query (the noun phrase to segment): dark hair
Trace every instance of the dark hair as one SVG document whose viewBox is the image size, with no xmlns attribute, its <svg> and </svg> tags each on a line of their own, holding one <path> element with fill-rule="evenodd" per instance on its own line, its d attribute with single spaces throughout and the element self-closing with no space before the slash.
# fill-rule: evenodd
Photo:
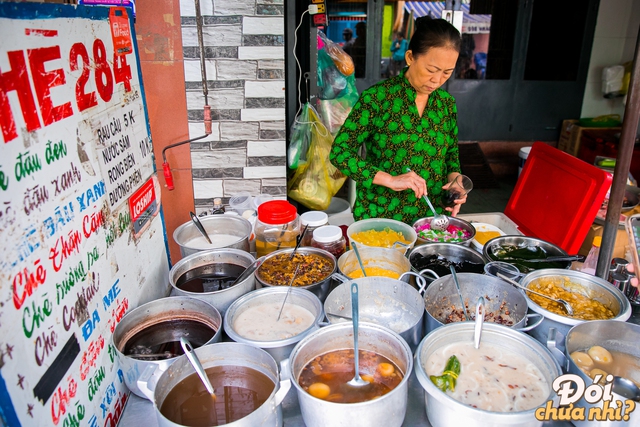
<svg viewBox="0 0 640 427">
<path fill-rule="evenodd" d="M 433 19 L 428 16 L 424 16 L 417 19 L 415 23 L 415 31 L 409 43 L 408 49 L 412 51 L 413 55 L 417 56 L 425 53 L 432 48 L 439 47 L 448 47 L 460 52 L 461 42 L 461 37 L 460 33 L 454 26 L 444 19 Z"/>
</svg>

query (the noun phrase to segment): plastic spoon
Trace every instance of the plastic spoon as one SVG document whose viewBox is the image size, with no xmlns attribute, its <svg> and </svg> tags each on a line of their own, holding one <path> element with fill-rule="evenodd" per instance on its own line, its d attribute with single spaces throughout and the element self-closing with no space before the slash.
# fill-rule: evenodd
<svg viewBox="0 0 640 427">
<path fill-rule="evenodd" d="M 370 384 L 370 383 L 362 379 L 359 373 L 359 361 L 358 338 L 359 307 L 358 296 L 358 284 L 354 281 L 351 285 L 352 316 L 353 325 L 354 347 L 354 369 L 355 371 L 354 378 L 347 382 L 348 385 L 355 387 L 362 387 Z"/>
<path fill-rule="evenodd" d="M 546 295 L 529 289 L 523 286 L 504 275 L 500 273 L 496 273 L 498 277 L 523 290 L 545 298 L 551 300 L 560 304 L 564 307 L 567 312 L 568 316 L 573 316 L 574 312 L 570 304 L 566 301 L 562 299 L 556 299 Z"/>
<path fill-rule="evenodd" d="M 456 272 L 455 267 L 451 264 L 449 265 L 451 273 L 452 276 L 457 289 L 458 294 L 466 320 L 470 320 L 466 307 L 464 303 Z"/>
<path fill-rule="evenodd" d="M 356 256 L 357 260 L 365 278 L 367 275 L 363 264 L 356 245 L 355 241 L 352 241 L 351 244 L 352 247 Z"/>
<path fill-rule="evenodd" d="M 447 216 L 440 214 L 438 214 L 426 194 L 421 197 L 427 204 L 431 210 L 433 212 L 434 216 L 430 223 L 430 227 L 435 230 L 446 231 L 449 224 L 449 220 Z M 405 172 L 407 173 L 412 171 L 407 167 L 404 168 Z"/>
<path fill-rule="evenodd" d="M 208 234 L 204 228 L 202 224 L 198 218 L 193 212 L 189 212 L 192 220 L 194 223 L 196 227 L 205 238 L 208 242 L 209 244 L 213 244 Z"/>
<path fill-rule="evenodd" d="M 484 297 L 480 296 L 478 299 L 476 306 L 475 324 L 474 331 L 474 345 L 475 349 L 478 349 L 480 345 L 483 323 L 484 321 L 485 311 L 485 302 Z"/>
</svg>

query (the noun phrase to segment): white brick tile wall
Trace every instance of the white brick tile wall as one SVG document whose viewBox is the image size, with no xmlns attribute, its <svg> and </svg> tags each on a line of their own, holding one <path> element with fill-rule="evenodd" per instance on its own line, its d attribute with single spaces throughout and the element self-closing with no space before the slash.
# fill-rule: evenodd
<svg viewBox="0 0 640 427">
<path fill-rule="evenodd" d="M 198 180 L 193 182 L 194 194 L 194 199 L 204 199 L 217 197 L 221 197 L 223 194 L 223 180 Z"/>
<path fill-rule="evenodd" d="M 286 176 L 286 166 L 262 166 L 260 167 L 248 167 L 244 168 L 244 178 L 248 179 L 257 178 L 274 178 Z"/>
<path fill-rule="evenodd" d="M 285 108 L 265 108 L 263 109 L 241 109 L 241 121 L 250 121 L 273 120 L 285 120 Z"/>
<path fill-rule="evenodd" d="M 243 46 L 238 48 L 238 58 L 242 60 L 259 59 L 284 59 L 284 46 Z"/>
<path fill-rule="evenodd" d="M 286 141 L 247 141 L 247 157 L 272 156 L 286 156 Z"/>
<path fill-rule="evenodd" d="M 202 82 L 201 67 L 200 60 L 191 60 L 185 59 L 184 62 L 185 77 L 185 81 L 190 82 L 195 81 Z M 205 60 L 205 67 L 207 78 L 207 80 L 217 80 L 217 74 L 215 65 L 215 61 L 211 60 Z"/>
<path fill-rule="evenodd" d="M 285 85 L 283 80 L 267 81 L 248 81 L 245 82 L 245 98 L 284 98 L 285 94 Z"/>
<path fill-rule="evenodd" d="M 246 35 L 279 35 L 284 34 L 284 19 L 281 17 L 251 17 L 245 16 L 243 19 L 242 32 Z"/>
<path fill-rule="evenodd" d="M 188 124 L 189 128 L 189 139 L 191 139 L 204 135 L 205 131 L 204 127 L 204 123 L 200 122 L 191 122 Z M 220 122 L 212 122 L 212 133 L 198 142 L 215 141 L 220 141 Z"/>
</svg>

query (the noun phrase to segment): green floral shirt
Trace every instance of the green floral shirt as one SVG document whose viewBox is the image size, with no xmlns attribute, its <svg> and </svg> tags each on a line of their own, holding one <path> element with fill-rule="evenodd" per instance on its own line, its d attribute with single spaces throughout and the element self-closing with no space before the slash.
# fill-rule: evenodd
<svg viewBox="0 0 640 427">
<path fill-rule="evenodd" d="M 397 192 L 386 187 L 373 184 L 373 178 L 379 170 L 395 176 L 403 174 L 403 168 L 408 167 L 425 179 L 429 197 L 439 213 L 444 212 L 439 203 L 443 187 L 448 181 L 447 174 L 460 171 L 457 140 L 457 111 L 454 98 L 444 90 L 438 89 L 431 93 L 421 118 L 415 105 L 416 92 L 405 77 L 406 68 L 397 76 L 381 82 L 364 91 L 335 138 L 330 155 L 330 160 L 341 172 L 350 177 L 357 183 L 357 193 L 353 213 L 356 220 L 371 218 L 390 218 L 411 224 L 417 219 L 432 215 L 426 203 L 416 197 L 412 190 Z M 366 148 L 366 160 L 360 157 L 357 152 L 363 143 Z"/>
</svg>

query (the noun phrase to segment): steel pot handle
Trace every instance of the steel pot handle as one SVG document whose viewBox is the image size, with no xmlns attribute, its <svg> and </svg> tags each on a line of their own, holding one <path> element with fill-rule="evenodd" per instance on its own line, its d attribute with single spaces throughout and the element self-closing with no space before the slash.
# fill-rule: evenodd
<svg viewBox="0 0 640 427">
<path fill-rule="evenodd" d="M 274 397 L 276 406 L 281 404 L 291 388 L 291 381 L 289 373 L 289 358 L 280 361 L 280 388 L 276 393 Z"/>
<path fill-rule="evenodd" d="M 137 382 L 137 386 L 140 391 L 146 398 L 152 402 L 154 402 L 154 394 L 157 381 L 156 375 L 158 378 L 164 370 L 159 366 L 161 365 L 149 364 L 138 378 Z"/>
<path fill-rule="evenodd" d="M 564 372 L 568 372 L 569 368 L 569 359 L 565 355 L 563 351 L 559 349 L 558 345 L 565 339 L 561 334 L 557 332 L 556 328 L 551 327 L 549 330 L 546 344 L 548 348 L 563 370 Z"/>
<path fill-rule="evenodd" d="M 346 276 L 340 273 L 336 273 L 338 272 L 334 273 L 328 278 L 334 279 L 340 282 L 341 284 L 350 281 L 351 279 Z"/>
<path fill-rule="evenodd" d="M 409 245 L 399 241 L 395 241 L 391 247 L 393 249 L 395 249 L 399 247 L 404 247 L 404 251 L 403 256 L 405 256 L 406 257 L 408 252 L 410 248 Z"/>
<path fill-rule="evenodd" d="M 526 315 L 527 322 L 525 323 L 529 323 L 529 319 L 537 317 L 539 317 L 539 319 L 532 324 L 524 327 L 516 329 L 517 330 L 521 332 L 527 332 L 534 329 L 535 328 L 541 324 L 544 319 L 544 316 L 538 313 L 531 313 Z"/>
<path fill-rule="evenodd" d="M 422 294 L 426 288 L 427 286 L 426 280 L 420 274 L 410 271 L 409 271 L 400 275 L 399 279 L 398 280 L 402 281 L 404 277 L 408 275 L 416 277 L 416 281 L 418 285 L 419 289 L 418 290 L 420 294 Z"/>
<path fill-rule="evenodd" d="M 424 273 L 428 273 L 433 276 L 436 280 L 440 278 L 440 277 L 437 273 L 430 269 L 424 269 L 418 272 L 420 273 L 418 273 L 421 277 Z"/>
</svg>

